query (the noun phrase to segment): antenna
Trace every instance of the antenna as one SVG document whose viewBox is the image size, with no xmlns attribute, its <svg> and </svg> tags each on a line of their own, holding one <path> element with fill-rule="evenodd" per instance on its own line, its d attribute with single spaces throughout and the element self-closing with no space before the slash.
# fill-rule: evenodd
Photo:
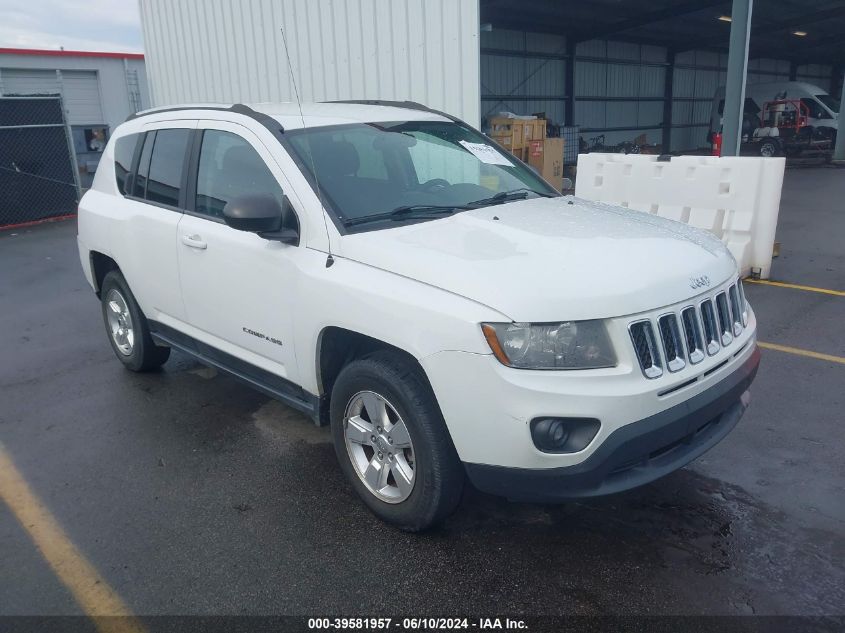
<svg viewBox="0 0 845 633">
<path fill-rule="evenodd" d="M 321 206 L 322 216 L 327 237 L 327 244 L 328 254 L 325 267 L 329 268 L 334 264 L 334 260 L 331 250 L 331 239 L 326 219 L 325 207 L 319 182 L 315 163 L 309 141 L 307 145 L 308 156 L 315 182 L 317 195 Z M 305 130 L 306 126 L 295 76 L 293 70 L 287 43 L 284 26 L 280 28 L 291 81 L 293 85 L 294 91 L 303 129 Z"/>
</svg>

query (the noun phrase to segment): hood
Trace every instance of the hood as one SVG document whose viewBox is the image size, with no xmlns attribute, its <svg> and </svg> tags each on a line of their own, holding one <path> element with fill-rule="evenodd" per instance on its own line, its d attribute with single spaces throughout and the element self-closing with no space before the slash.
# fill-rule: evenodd
<svg viewBox="0 0 845 633">
<path fill-rule="evenodd" d="M 688 299 L 708 289 L 693 281 L 707 275 L 712 288 L 736 274 L 736 262 L 720 240 L 710 233 L 639 211 L 567 196 L 518 201 L 459 213 L 446 218 L 344 236 L 339 244 L 342 257 L 407 277 L 487 305 L 517 321 L 545 322 L 613 317 L 646 311 Z"/>
</svg>

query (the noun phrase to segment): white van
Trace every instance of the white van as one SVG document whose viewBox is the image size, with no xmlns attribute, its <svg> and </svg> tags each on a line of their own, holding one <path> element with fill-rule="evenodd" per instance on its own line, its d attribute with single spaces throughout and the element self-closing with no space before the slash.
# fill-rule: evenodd
<svg viewBox="0 0 845 633">
<path fill-rule="evenodd" d="M 808 123 L 812 128 L 829 128 L 828 132 L 837 129 L 840 105 L 838 100 L 819 87 L 805 82 L 787 81 L 747 84 L 742 135 L 751 135 L 765 103 L 778 99 L 799 99 L 809 110 Z M 716 92 L 713 98 L 711 112 L 710 133 L 721 130 L 726 88 L 722 86 Z"/>
</svg>

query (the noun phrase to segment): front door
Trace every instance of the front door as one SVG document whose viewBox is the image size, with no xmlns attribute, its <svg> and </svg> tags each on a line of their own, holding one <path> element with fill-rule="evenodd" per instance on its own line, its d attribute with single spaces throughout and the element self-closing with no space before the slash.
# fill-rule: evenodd
<svg viewBox="0 0 845 633">
<path fill-rule="evenodd" d="M 200 121 L 198 129 L 200 146 L 197 163 L 196 186 L 190 189 L 192 197 L 178 227 L 178 247 L 181 288 L 189 324 L 188 334 L 219 351 L 294 383 L 300 383 L 295 360 L 292 319 L 295 308 L 297 285 L 297 261 L 304 249 L 264 239 L 255 234 L 230 228 L 223 222 L 222 211 L 227 202 L 242 194 L 269 193 L 281 201 L 287 182 L 269 152 L 250 130 L 237 124 L 215 121 Z"/>
</svg>

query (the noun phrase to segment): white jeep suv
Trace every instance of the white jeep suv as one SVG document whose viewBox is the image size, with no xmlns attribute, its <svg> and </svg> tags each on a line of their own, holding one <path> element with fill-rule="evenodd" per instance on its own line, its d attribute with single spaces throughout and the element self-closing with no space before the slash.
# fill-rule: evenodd
<svg viewBox="0 0 845 633">
<path fill-rule="evenodd" d="M 108 143 L 93 184 L 80 203 L 78 244 L 84 273 L 100 299 L 107 332 L 116 356 L 130 369 L 143 372 L 164 364 L 173 348 L 227 372 L 308 415 L 318 424 L 330 424 L 338 459 L 353 488 L 376 515 L 407 530 L 421 530 L 445 518 L 457 505 L 466 479 L 479 489 L 514 499 L 549 501 L 617 492 L 652 481 L 690 462 L 724 438 L 743 414 L 759 361 L 753 313 L 745 299 L 734 259 L 718 239 L 707 233 L 644 213 L 559 195 L 529 168 L 460 120 L 409 102 L 338 102 L 298 106 L 290 104 L 194 105 L 143 112 L 118 127 Z"/>
</svg>

